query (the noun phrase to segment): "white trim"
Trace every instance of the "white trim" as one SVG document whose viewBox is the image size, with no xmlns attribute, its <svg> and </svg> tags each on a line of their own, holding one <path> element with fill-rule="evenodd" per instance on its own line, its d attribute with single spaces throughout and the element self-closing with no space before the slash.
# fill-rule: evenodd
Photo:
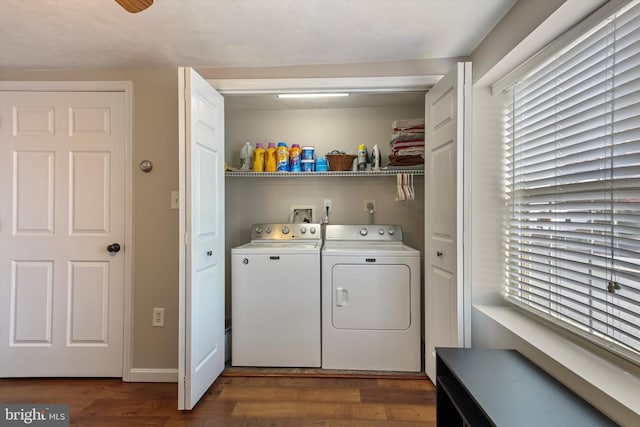
<svg viewBox="0 0 640 427">
<path fill-rule="evenodd" d="M 340 91 L 359 92 L 424 91 L 429 89 L 442 78 L 442 75 L 416 76 L 372 77 L 338 78 L 287 78 L 265 79 L 206 79 L 221 94 L 247 94 L 301 92 L 335 92 Z"/>
<path fill-rule="evenodd" d="M 134 87 L 132 82 L 122 82 L 125 96 L 125 134 L 127 139 L 125 144 L 125 265 L 124 304 L 123 341 L 123 381 L 133 381 L 130 377 L 130 372 L 133 361 L 133 268 L 134 246 L 133 240 L 134 224 L 133 210 L 134 210 L 133 195 L 134 191 L 133 170 L 133 144 L 134 104 L 133 91 Z"/>
<path fill-rule="evenodd" d="M 128 381 L 133 382 L 165 382 L 176 383 L 178 380 L 178 369 L 151 369 L 133 368 L 127 373 Z"/>
<path fill-rule="evenodd" d="M 610 0 L 586 18 L 563 34 L 506 75 L 499 79 L 491 86 L 493 95 L 500 93 L 516 84 L 519 81 L 552 59 L 594 27 L 609 17 L 618 12 L 632 2 L 637 2 L 637 0 Z"/>
<path fill-rule="evenodd" d="M 472 62 L 464 62 L 464 87 L 460 91 L 463 97 L 464 106 L 463 110 L 464 116 L 462 120 L 463 140 L 462 152 L 457 155 L 463 157 L 457 166 L 463 170 L 458 170 L 458 179 L 462 178 L 461 198 L 458 202 L 458 211 L 462 205 L 462 214 L 458 242 L 460 246 L 458 253 L 462 255 L 462 262 L 457 266 L 462 282 L 463 331 L 462 335 L 465 347 L 472 347 L 471 317 L 472 299 L 472 239 L 471 227 L 472 223 L 472 149 L 473 145 L 472 141 L 473 135 L 472 123 L 473 105 L 473 87 Z M 460 117 L 458 121 L 460 126 Z"/>
<path fill-rule="evenodd" d="M 44 91 L 54 91 L 61 92 L 67 91 L 104 92 L 130 92 L 133 87 L 132 82 L 128 81 L 0 81 L 0 91 L 31 91 L 35 92 Z"/>
<path fill-rule="evenodd" d="M 132 361 L 132 338 L 133 274 L 132 266 L 134 249 L 133 244 L 133 179 L 132 166 L 133 144 L 133 83 L 129 81 L 0 81 L 0 91 L 30 91 L 37 92 L 48 91 L 63 92 L 67 91 L 100 92 L 123 92 L 125 99 L 124 111 L 125 121 L 124 161 L 125 179 L 124 187 L 125 207 L 124 268 L 124 292 L 122 377 L 123 381 L 133 381 L 130 377 Z"/>
<path fill-rule="evenodd" d="M 187 345 L 186 326 L 186 318 L 182 312 L 187 303 L 186 289 L 187 261 L 188 252 L 187 247 L 186 209 L 187 205 L 186 199 L 187 179 L 186 173 L 187 167 L 186 163 L 187 159 L 187 137 L 186 133 L 189 129 L 186 122 L 186 116 L 189 106 L 186 99 L 186 87 L 189 68 L 178 67 L 178 117 L 179 133 L 178 137 L 179 187 L 179 271 L 178 292 L 179 296 L 178 361 L 178 409 L 184 408 L 187 393 L 186 384 L 187 361 L 186 356 Z"/>
</svg>

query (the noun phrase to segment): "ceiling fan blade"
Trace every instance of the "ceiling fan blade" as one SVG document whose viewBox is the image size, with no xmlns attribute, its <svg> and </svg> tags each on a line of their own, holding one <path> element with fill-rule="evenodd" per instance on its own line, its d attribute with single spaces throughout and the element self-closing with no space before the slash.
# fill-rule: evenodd
<svg viewBox="0 0 640 427">
<path fill-rule="evenodd" d="M 142 11 L 146 9 L 153 4 L 153 0 L 114 0 L 119 4 L 127 11 L 131 13 L 136 13 Z"/>
</svg>

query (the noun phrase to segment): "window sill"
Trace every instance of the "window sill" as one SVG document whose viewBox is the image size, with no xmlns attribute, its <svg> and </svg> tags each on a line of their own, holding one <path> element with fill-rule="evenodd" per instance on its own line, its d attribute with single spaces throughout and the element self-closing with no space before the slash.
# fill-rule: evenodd
<svg viewBox="0 0 640 427">
<path fill-rule="evenodd" d="M 619 411 L 626 412 L 624 419 L 637 421 L 640 416 L 640 368 L 605 352 L 592 351 L 590 343 L 583 345 L 571 339 L 524 314 L 508 306 L 482 305 L 474 305 L 474 309 L 518 337 L 534 349 L 533 353 L 525 349 L 517 348 L 542 368 L 610 417 L 618 419 L 623 415 Z M 541 353 L 543 357 L 536 357 L 535 349 Z M 610 402 L 604 402 L 603 395 L 609 398 Z"/>
</svg>

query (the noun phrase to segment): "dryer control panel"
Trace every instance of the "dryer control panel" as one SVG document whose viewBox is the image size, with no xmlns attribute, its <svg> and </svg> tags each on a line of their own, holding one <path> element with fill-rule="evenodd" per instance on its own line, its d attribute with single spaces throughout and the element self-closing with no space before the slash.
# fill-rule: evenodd
<svg viewBox="0 0 640 427">
<path fill-rule="evenodd" d="M 252 225 L 251 236 L 251 241 L 270 240 L 321 240 L 322 236 L 320 224 L 312 223 L 261 223 Z"/>
<path fill-rule="evenodd" d="M 403 242 L 402 226 L 398 225 L 327 225 L 325 231 L 325 241 L 367 241 L 390 242 Z"/>
</svg>

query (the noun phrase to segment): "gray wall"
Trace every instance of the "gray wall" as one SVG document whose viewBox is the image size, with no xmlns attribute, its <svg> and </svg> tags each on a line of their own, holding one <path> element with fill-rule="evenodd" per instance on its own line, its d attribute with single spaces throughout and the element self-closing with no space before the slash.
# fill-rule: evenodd
<svg viewBox="0 0 640 427">
<path fill-rule="evenodd" d="M 342 108 L 292 109 L 266 110 L 233 110 L 225 114 L 226 161 L 229 165 L 239 167 L 240 150 L 246 141 L 263 143 L 274 142 L 285 141 L 289 147 L 294 143 L 304 146 L 315 146 L 317 156 L 334 149 L 357 154 L 358 144 L 364 143 L 370 151 L 376 143 L 380 148 L 383 167 L 389 163 L 388 156 L 391 152 L 389 144 L 389 138 L 392 132 L 392 122 L 397 119 L 424 118 L 424 97 L 418 103 L 411 105 L 403 105 L 376 107 Z"/>
</svg>

